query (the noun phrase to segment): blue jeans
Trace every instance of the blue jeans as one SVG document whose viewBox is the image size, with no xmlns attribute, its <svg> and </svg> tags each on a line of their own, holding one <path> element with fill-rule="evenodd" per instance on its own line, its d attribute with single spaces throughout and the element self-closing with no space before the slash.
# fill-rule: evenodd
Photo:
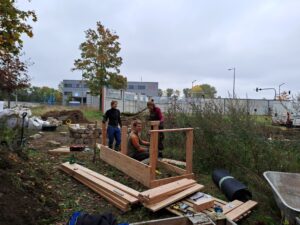
<svg viewBox="0 0 300 225">
<path fill-rule="evenodd" d="M 121 135 L 120 128 L 116 127 L 115 127 L 108 125 L 107 132 L 108 137 L 109 141 L 109 148 L 111 148 L 112 150 L 114 139 L 116 139 L 115 149 L 118 150 L 119 150 L 119 148 L 121 141 Z"/>
</svg>

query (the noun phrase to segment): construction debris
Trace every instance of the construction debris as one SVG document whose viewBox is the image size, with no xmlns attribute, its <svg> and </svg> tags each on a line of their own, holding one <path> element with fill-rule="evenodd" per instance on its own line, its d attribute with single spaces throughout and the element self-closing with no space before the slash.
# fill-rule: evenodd
<svg viewBox="0 0 300 225">
<path fill-rule="evenodd" d="M 59 111 L 53 110 L 55 111 L 49 111 L 43 114 L 41 117 L 43 120 L 47 120 L 50 116 L 51 117 L 63 122 L 64 123 L 69 123 L 67 124 L 74 123 L 89 123 L 89 121 L 84 117 L 83 113 L 79 110 L 65 110 Z"/>
</svg>

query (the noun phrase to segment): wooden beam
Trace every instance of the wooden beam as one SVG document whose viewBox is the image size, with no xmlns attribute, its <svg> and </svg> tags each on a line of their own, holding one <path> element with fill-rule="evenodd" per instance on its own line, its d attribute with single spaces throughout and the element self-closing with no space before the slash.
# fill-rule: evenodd
<svg viewBox="0 0 300 225">
<path fill-rule="evenodd" d="M 125 155 L 127 155 L 128 154 L 127 149 L 128 145 L 127 147 L 128 143 L 128 130 L 127 126 L 122 126 L 121 135 L 121 150 L 120 152 Z"/>
<path fill-rule="evenodd" d="M 150 130 L 150 133 L 155 133 L 159 132 L 157 133 L 167 132 L 171 132 L 186 131 L 190 131 L 194 129 L 192 128 L 179 128 L 175 129 L 169 129 L 155 130 Z"/>
<path fill-rule="evenodd" d="M 138 181 L 147 187 L 150 187 L 150 167 L 132 158 L 121 153 L 108 148 L 108 147 L 101 145 L 100 156 L 102 160 L 118 169 L 134 179 Z"/>
<path fill-rule="evenodd" d="M 183 191 L 171 196 L 168 198 L 158 203 L 152 204 L 144 204 L 144 206 L 148 208 L 152 211 L 155 212 L 167 206 L 184 198 L 202 189 L 203 189 L 204 186 L 199 184 L 197 184 Z"/>
<path fill-rule="evenodd" d="M 69 168 L 75 170 L 76 168 L 93 176 L 98 179 L 103 181 L 125 192 L 137 198 L 138 198 L 139 195 L 141 193 L 127 186 L 120 183 L 105 176 L 101 174 L 95 172 L 87 168 L 75 163 L 76 164 L 70 164 L 67 162 L 62 165 L 68 165 Z"/>
<path fill-rule="evenodd" d="M 192 174 L 187 174 L 173 177 L 165 178 L 157 180 L 152 180 L 150 183 L 150 187 L 152 188 L 160 186 L 166 184 L 179 180 L 184 178 L 193 179 L 194 179 L 194 174 L 190 173 Z"/>
<path fill-rule="evenodd" d="M 233 200 L 235 201 L 230 202 L 225 205 L 222 206 L 223 212 L 223 214 L 227 214 L 228 213 L 239 206 L 243 204 L 244 203 L 238 200 Z"/>
<path fill-rule="evenodd" d="M 107 145 L 107 128 L 106 123 L 102 123 L 102 140 L 101 144 L 105 146 Z"/>
<path fill-rule="evenodd" d="M 115 187 L 101 180 L 97 179 L 91 175 L 80 170 L 81 169 L 76 169 L 74 170 L 70 168 L 67 164 L 63 164 L 62 167 L 64 167 L 68 169 L 73 171 L 74 173 L 79 175 L 84 179 L 85 179 L 102 188 L 103 189 L 104 189 L 111 194 L 115 194 L 119 196 L 123 199 L 131 203 L 137 203 L 138 201 L 138 199 L 134 197 Z M 73 174 L 72 176 L 74 176 Z"/>
<path fill-rule="evenodd" d="M 151 183 L 152 180 L 155 180 L 156 174 L 157 161 L 158 155 L 158 133 L 151 133 L 150 142 L 150 147 L 149 151 L 150 157 L 150 164 L 149 162 L 150 170 L 150 178 L 149 182 Z"/>
<path fill-rule="evenodd" d="M 161 121 L 150 121 L 150 124 L 153 128 L 153 130 L 158 130 L 160 122 Z"/>
<path fill-rule="evenodd" d="M 78 174 L 73 171 L 70 171 L 68 168 L 64 167 L 60 167 L 60 169 L 72 176 L 74 178 L 100 195 L 108 201 L 110 202 L 118 208 L 125 212 L 129 210 L 130 209 L 129 204 L 129 202 L 124 200 L 117 196 L 108 192 L 108 191 L 102 188 L 85 178 Z"/>
<path fill-rule="evenodd" d="M 257 203 L 257 202 L 250 200 L 248 200 L 248 201 L 226 214 L 226 217 L 230 219 L 231 220 L 235 220 L 237 219 L 249 211 L 258 204 Z"/>
<path fill-rule="evenodd" d="M 167 163 L 159 160 L 157 161 L 158 167 L 161 167 L 171 172 L 178 173 L 176 174 L 182 175 L 187 173 L 186 170 L 183 169 L 173 165 Z"/>
<path fill-rule="evenodd" d="M 163 158 L 161 161 L 165 162 L 169 164 L 177 165 L 178 166 L 182 166 L 186 167 L 186 162 L 184 162 L 176 160 L 171 159 Z"/>
<path fill-rule="evenodd" d="M 196 184 L 196 180 L 188 179 L 185 178 L 180 180 L 164 185 L 139 193 L 139 200 L 143 202 L 147 202 L 147 204 L 152 203 L 158 202 L 166 198 L 190 187 Z"/>
<path fill-rule="evenodd" d="M 189 174 L 193 172 L 193 130 L 190 130 L 186 132 L 186 173 Z"/>
</svg>

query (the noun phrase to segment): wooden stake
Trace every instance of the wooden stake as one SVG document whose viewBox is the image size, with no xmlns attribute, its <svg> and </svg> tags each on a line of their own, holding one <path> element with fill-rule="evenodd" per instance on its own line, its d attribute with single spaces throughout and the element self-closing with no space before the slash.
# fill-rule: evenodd
<svg viewBox="0 0 300 225">
<path fill-rule="evenodd" d="M 122 126 L 121 135 L 121 152 L 122 154 L 127 155 L 128 152 L 127 151 L 128 135 L 128 130 L 127 126 Z"/>
<path fill-rule="evenodd" d="M 193 167 L 193 130 L 188 130 L 186 133 L 186 173 L 189 174 L 193 172 L 192 169 L 193 171 L 192 165 Z"/>
<path fill-rule="evenodd" d="M 102 123 L 102 140 L 101 144 L 105 146 L 108 144 L 106 143 L 107 141 L 107 130 L 106 123 Z"/>
<path fill-rule="evenodd" d="M 155 180 L 156 174 L 157 161 L 158 155 L 158 133 L 156 132 L 152 133 L 151 132 L 150 143 L 150 147 L 149 151 L 150 157 L 150 184 L 152 180 Z"/>
</svg>

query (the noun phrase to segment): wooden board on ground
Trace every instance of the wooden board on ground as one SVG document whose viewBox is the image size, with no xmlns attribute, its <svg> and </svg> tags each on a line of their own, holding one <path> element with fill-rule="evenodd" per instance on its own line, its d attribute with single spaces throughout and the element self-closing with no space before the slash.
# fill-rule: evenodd
<svg viewBox="0 0 300 225">
<path fill-rule="evenodd" d="M 156 187 L 176 181 L 184 178 L 193 179 L 194 179 L 194 175 L 192 172 L 191 174 L 187 174 L 175 176 L 173 177 L 165 178 L 157 180 L 152 180 L 150 183 L 150 187 L 152 188 Z"/>
<path fill-rule="evenodd" d="M 113 166 L 126 174 L 131 177 L 148 187 L 150 186 L 149 181 L 150 183 L 150 167 L 134 159 L 119 152 L 112 150 L 105 146 L 101 145 L 100 146 L 100 158 L 107 163 Z"/>
<path fill-rule="evenodd" d="M 162 161 L 158 160 L 157 163 L 158 166 L 163 168 L 171 172 L 173 172 L 177 174 L 182 175 L 187 173 L 186 170 L 183 169 L 178 167 Z"/>
<path fill-rule="evenodd" d="M 244 214 L 251 210 L 251 209 L 257 205 L 257 202 L 250 200 L 248 201 L 234 209 L 233 210 L 226 214 L 227 218 L 228 218 L 234 221 L 240 217 Z"/>
<path fill-rule="evenodd" d="M 176 160 L 171 159 L 163 158 L 161 161 L 171 164 L 180 166 L 184 166 L 185 167 L 186 166 L 186 162 L 184 162 Z"/>
<path fill-rule="evenodd" d="M 70 148 L 66 146 L 61 146 L 63 147 L 55 148 L 57 149 L 48 150 L 48 153 L 51 154 L 68 154 L 72 153 L 70 154 L 76 153 L 80 153 L 84 151 L 70 151 Z"/>
<path fill-rule="evenodd" d="M 135 203 L 138 202 L 138 199 L 111 185 L 103 181 L 98 179 L 91 175 L 77 168 L 73 170 L 69 163 L 64 163 L 66 164 L 62 164 L 62 168 L 63 167 L 70 170 L 71 171 L 75 174 L 77 174 L 86 179 L 90 182 L 106 190 L 113 195 L 118 195 L 123 199 L 131 203 Z M 74 176 L 73 174 L 72 176 Z"/>
<path fill-rule="evenodd" d="M 72 168 L 73 170 L 76 168 L 78 168 L 83 171 L 95 177 L 96 178 L 101 180 L 115 187 L 120 189 L 125 192 L 137 198 L 139 197 L 140 192 L 137 191 L 127 186 L 120 183 L 105 176 L 89 169 L 78 164 L 73 164 L 65 163 L 62 165 L 69 165 L 69 168 Z"/>
<path fill-rule="evenodd" d="M 151 204 L 162 201 L 163 200 L 168 197 L 184 190 L 196 184 L 196 180 L 188 179 L 185 178 L 180 180 L 170 183 L 151 189 L 148 190 L 140 193 L 139 198 L 142 202 L 146 202 L 147 204 Z"/>
<path fill-rule="evenodd" d="M 183 191 L 171 196 L 164 200 L 158 203 L 152 204 L 144 204 L 145 207 L 150 209 L 151 211 L 155 212 L 167 206 L 184 198 L 202 189 L 203 189 L 204 186 L 200 184 L 197 184 Z"/>
</svg>

